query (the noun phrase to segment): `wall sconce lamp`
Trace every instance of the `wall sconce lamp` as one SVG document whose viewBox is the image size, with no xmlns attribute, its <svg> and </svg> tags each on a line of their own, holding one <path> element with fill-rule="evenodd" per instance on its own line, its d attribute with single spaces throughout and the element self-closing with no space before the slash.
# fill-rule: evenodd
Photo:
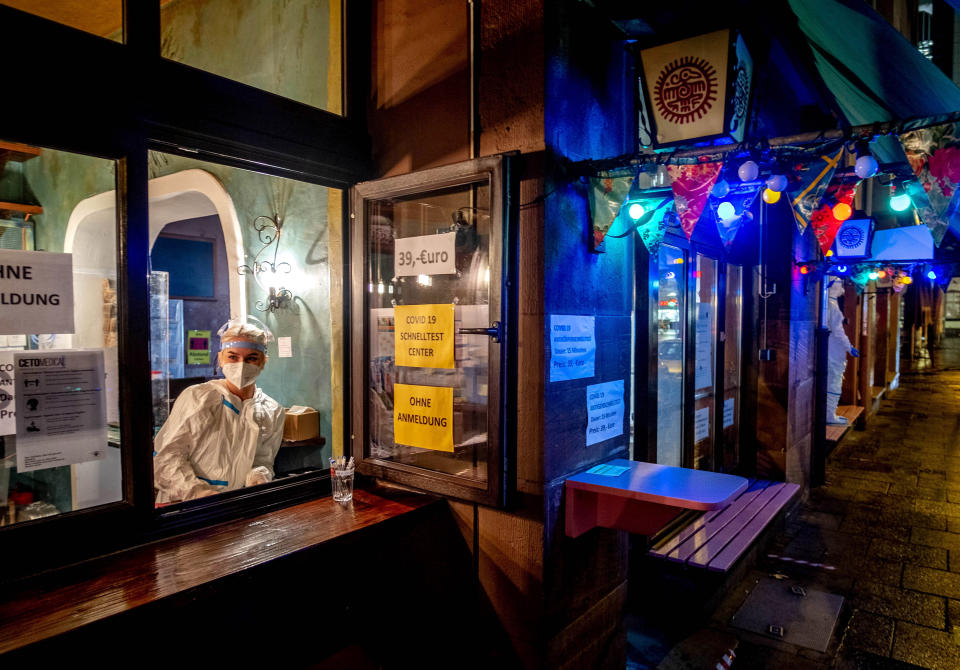
<svg viewBox="0 0 960 670">
<path fill-rule="evenodd" d="M 266 300 L 258 300 L 255 305 L 260 311 L 273 312 L 286 307 L 292 303 L 295 297 L 291 291 L 283 287 L 283 275 L 289 275 L 292 269 L 289 263 L 276 261 L 282 230 L 283 222 L 280 214 L 275 214 L 273 217 L 262 215 L 253 219 L 253 225 L 263 246 L 256 254 L 252 266 L 245 264 L 238 267 L 237 271 L 239 275 L 253 274 L 255 281 L 260 288 L 269 292 Z M 261 256 L 272 247 L 273 251 L 272 260 L 260 260 Z"/>
</svg>

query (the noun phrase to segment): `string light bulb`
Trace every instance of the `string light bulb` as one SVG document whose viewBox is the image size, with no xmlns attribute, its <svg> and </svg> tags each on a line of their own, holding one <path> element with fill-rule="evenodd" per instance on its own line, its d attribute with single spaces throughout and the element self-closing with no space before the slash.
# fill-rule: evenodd
<svg viewBox="0 0 960 670">
<path fill-rule="evenodd" d="M 839 221 L 847 221 L 852 215 L 852 209 L 850 205 L 844 202 L 838 202 L 833 208 L 832 210 L 834 218 Z"/>
<path fill-rule="evenodd" d="M 722 222 L 729 222 L 736 219 L 736 211 L 734 206 L 729 202 L 721 202 L 717 209 L 717 214 Z"/>
<path fill-rule="evenodd" d="M 867 140 L 859 140 L 856 144 L 856 153 L 857 157 L 854 169 L 855 174 L 862 179 L 866 179 L 875 176 L 879 170 L 879 166 L 877 161 L 870 151 Z"/>
<path fill-rule="evenodd" d="M 784 191 L 788 184 L 786 176 L 782 174 L 775 174 L 766 180 L 766 187 L 770 190 L 778 193 Z"/>
<path fill-rule="evenodd" d="M 637 221 L 643 216 L 645 212 L 645 208 L 639 203 L 635 203 L 630 204 L 628 208 L 628 215 L 633 221 Z"/>
<path fill-rule="evenodd" d="M 759 175 L 759 166 L 754 160 L 746 160 L 738 169 L 738 175 L 742 182 L 747 182 L 756 180 Z"/>
<path fill-rule="evenodd" d="M 774 204 L 779 201 L 781 196 L 781 192 L 776 190 L 771 189 L 768 187 L 764 189 L 762 195 L 763 201 L 769 204 Z"/>
</svg>

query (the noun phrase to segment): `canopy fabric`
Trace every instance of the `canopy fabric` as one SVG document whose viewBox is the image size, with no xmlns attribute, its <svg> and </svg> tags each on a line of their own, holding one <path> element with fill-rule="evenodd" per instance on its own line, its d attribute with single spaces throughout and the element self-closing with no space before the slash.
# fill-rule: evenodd
<svg viewBox="0 0 960 670">
<path fill-rule="evenodd" d="M 882 122 L 934 117 L 960 110 L 960 89 L 905 38 L 862 0 L 788 0 L 791 9 L 798 19 L 798 25 L 811 49 L 816 70 L 833 97 L 846 122 L 852 126 Z"/>
</svg>

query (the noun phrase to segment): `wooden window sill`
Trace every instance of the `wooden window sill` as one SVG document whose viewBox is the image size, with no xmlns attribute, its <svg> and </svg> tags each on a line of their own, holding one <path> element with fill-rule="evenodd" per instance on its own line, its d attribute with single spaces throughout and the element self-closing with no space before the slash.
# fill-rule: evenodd
<svg viewBox="0 0 960 670">
<path fill-rule="evenodd" d="M 415 511 L 440 499 L 384 485 L 355 490 L 353 504 L 343 506 L 325 498 L 270 512 L 256 517 L 231 521 L 91 560 L 81 565 L 37 577 L 6 596 L 0 606 L 0 654 L 21 648 L 192 589 Z"/>
</svg>

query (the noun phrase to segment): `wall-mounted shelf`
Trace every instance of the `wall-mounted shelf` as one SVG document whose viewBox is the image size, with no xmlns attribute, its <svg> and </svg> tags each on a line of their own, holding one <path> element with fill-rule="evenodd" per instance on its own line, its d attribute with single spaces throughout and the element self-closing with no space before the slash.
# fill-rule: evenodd
<svg viewBox="0 0 960 670">
<path fill-rule="evenodd" d="M 685 510 L 713 510 L 725 507 L 748 487 L 748 480 L 740 476 L 620 459 L 614 460 L 573 476 L 565 480 L 566 496 L 566 535 L 576 537 L 597 526 L 618 529 L 649 536 L 657 532 L 668 522 Z"/>
<path fill-rule="evenodd" d="M 40 148 L 18 143 L 8 142 L 0 140 L 0 167 L 7 162 L 22 162 L 38 156 L 43 152 Z"/>
<path fill-rule="evenodd" d="M 38 215 L 43 213 L 43 207 L 39 205 L 32 205 L 17 203 L 6 202 L 0 201 L 0 218 L 8 218 L 4 213 L 13 211 L 33 215 Z"/>
</svg>

